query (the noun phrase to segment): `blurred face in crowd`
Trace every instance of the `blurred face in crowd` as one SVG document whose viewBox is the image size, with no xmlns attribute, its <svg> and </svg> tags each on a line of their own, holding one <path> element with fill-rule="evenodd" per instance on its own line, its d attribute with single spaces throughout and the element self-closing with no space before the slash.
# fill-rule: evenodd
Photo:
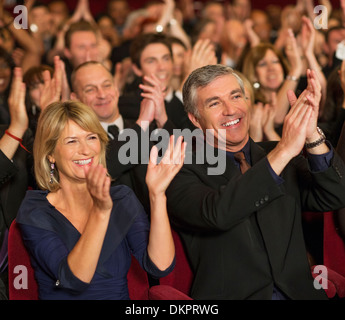
<svg viewBox="0 0 345 320">
<path fill-rule="evenodd" d="M 340 29 L 342 30 L 334 30 L 329 33 L 327 43 L 329 56 L 333 56 L 334 53 L 337 49 L 337 45 L 342 41 L 345 39 L 345 28 L 344 30 Z"/>
<path fill-rule="evenodd" d="M 173 70 L 173 62 L 171 54 L 169 48 L 165 45 L 161 43 L 153 43 L 146 46 L 141 55 L 140 60 L 141 69 L 135 68 L 137 75 L 141 77 L 147 75 L 149 76 L 153 74 L 161 81 L 162 85 L 169 88 Z"/>
<path fill-rule="evenodd" d="M 44 85 L 42 82 L 37 81 L 33 86 L 29 88 L 29 92 L 30 98 L 32 102 L 35 106 L 40 106 L 40 101 L 41 91 Z"/>
<path fill-rule="evenodd" d="M 251 13 L 251 18 L 253 22 L 253 29 L 259 37 L 262 42 L 270 42 L 271 30 L 272 29 L 271 25 L 269 21 L 268 15 L 264 12 L 260 10 L 253 10 L 252 15 Z"/>
<path fill-rule="evenodd" d="M 204 17 L 208 18 L 214 21 L 215 22 L 216 34 L 213 35 L 213 41 L 215 42 L 219 42 L 219 38 L 223 29 L 225 21 L 225 17 L 224 8 L 223 4 L 217 3 L 214 3 L 207 5 L 205 9 L 204 10 Z"/>
<path fill-rule="evenodd" d="M 99 61 L 100 57 L 98 45 L 97 38 L 94 32 L 90 31 L 75 31 L 71 36 L 70 43 L 70 47 L 65 49 L 65 54 L 71 63 L 74 68 L 85 62 L 90 61 Z"/>
<path fill-rule="evenodd" d="M 265 54 L 264 58 L 259 61 L 255 68 L 257 79 L 263 89 L 274 90 L 274 91 L 278 89 L 284 80 L 284 73 L 282 65 L 278 57 L 272 50 L 268 49 Z"/>
<path fill-rule="evenodd" d="M 0 46 L 6 50 L 7 52 L 12 53 L 13 50 L 15 46 L 15 42 L 14 39 L 11 34 L 7 29 L 3 28 L 4 29 L 0 29 Z"/>
<path fill-rule="evenodd" d="M 212 43 L 217 43 L 219 40 L 219 35 L 217 32 L 217 26 L 215 22 L 213 21 L 211 21 L 205 25 L 202 29 L 199 34 L 198 39 L 210 39 Z"/>
<path fill-rule="evenodd" d="M 242 21 L 243 21 L 249 17 L 251 10 L 251 5 L 250 0 L 234 0 L 232 5 L 232 9 L 236 18 Z"/>
<path fill-rule="evenodd" d="M 173 75 L 177 77 L 178 77 L 182 76 L 184 67 L 184 62 L 186 53 L 186 49 L 181 45 L 177 43 L 173 43 L 172 45 L 173 57 Z"/>
<path fill-rule="evenodd" d="M 119 117 L 118 102 L 119 94 L 118 90 L 114 84 L 112 76 L 109 71 L 99 64 L 92 64 L 81 67 L 75 74 L 75 77 L 73 83 L 74 93 L 71 94 L 72 99 L 79 99 L 79 100 L 93 109 L 97 115 L 100 121 L 110 123 L 114 122 Z"/>
<path fill-rule="evenodd" d="M 33 24 L 37 25 L 38 29 L 38 31 L 42 34 L 52 34 L 53 31 L 54 33 L 53 26 L 54 26 L 52 17 L 47 7 L 43 6 L 39 6 L 31 9 L 29 13 L 30 15 L 29 20 L 30 18 L 30 23 Z"/>
<path fill-rule="evenodd" d="M 124 24 L 129 13 L 130 12 L 129 7 L 127 1 L 111 1 L 109 4 L 108 9 L 108 13 L 111 18 L 116 25 L 122 25 Z"/>
<path fill-rule="evenodd" d="M 11 74 L 11 69 L 7 62 L 2 58 L 0 56 L 0 93 L 4 93 L 10 84 Z"/>
<path fill-rule="evenodd" d="M 69 16 L 69 13 L 67 5 L 65 2 L 66 1 L 55 1 L 48 4 L 48 5 L 51 17 L 56 28 L 60 27 L 61 26 L 63 22 L 67 20 Z"/>
</svg>

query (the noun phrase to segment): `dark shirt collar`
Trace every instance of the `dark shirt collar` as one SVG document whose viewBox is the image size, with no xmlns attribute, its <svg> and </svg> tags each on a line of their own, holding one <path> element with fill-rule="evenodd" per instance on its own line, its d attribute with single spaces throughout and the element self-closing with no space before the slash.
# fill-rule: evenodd
<svg viewBox="0 0 345 320">
<path fill-rule="evenodd" d="M 245 155 L 245 157 L 246 159 L 249 164 L 251 164 L 250 149 L 250 139 L 248 139 L 248 141 L 244 147 L 240 150 L 239 150 L 236 152 L 243 151 Z M 235 161 L 234 156 L 235 152 L 226 151 L 226 155 L 233 160 L 236 164 L 237 166 L 237 161 Z"/>
</svg>

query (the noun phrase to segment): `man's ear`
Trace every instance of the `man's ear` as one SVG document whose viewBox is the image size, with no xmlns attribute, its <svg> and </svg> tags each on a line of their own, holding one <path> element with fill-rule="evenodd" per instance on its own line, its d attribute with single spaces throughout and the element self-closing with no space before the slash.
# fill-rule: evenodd
<svg viewBox="0 0 345 320">
<path fill-rule="evenodd" d="M 188 112 L 188 116 L 190 120 L 193 124 L 195 126 L 200 129 L 202 129 L 198 120 L 194 115 Z"/>
<path fill-rule="evenodd" d="M 141 77 L 143 76 L 143 72 L 140 70 L 138 66 L 133 63 L 132 65 L 132 69 L 136 76 Z"/>
<path fill-rule="evenodd" d="M 72 56 L 70 50 L 68 48 L 64 48 L 64 51 L 63 52 L 65 57 L 69 60 L 73 57 Z"/>
<path fill-rule="evenodd" d="M 70 99 L 76 101 L 80 101 L 76 93 L 75 92 L 71 92 L 70 95 Z"/>
</svg>

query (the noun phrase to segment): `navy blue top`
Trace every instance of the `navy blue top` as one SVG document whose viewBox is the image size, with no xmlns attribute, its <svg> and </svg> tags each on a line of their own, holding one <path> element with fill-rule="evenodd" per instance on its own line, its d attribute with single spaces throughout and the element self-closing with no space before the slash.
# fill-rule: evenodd
<svg viewBox="0 0 345 320">
<path fill-rule="evenodd" d="M 159 270 L 150 259 L 147 253 L 147 247 L 150 227 L 147 215 L 142 206 L 130 188 L 122 185 L 111 188 L 111 195 L 114 204 L 97 267 L 91 283 L 85 283 L 73 275 L 67 263 L 67 257 L 80 237 L 80 233 L 65 216 L 60 213 L 47 199 L 48 191 L 28 191 L 19 211 L 16 219 L 21 229 L 24 242 L 29 252 L 38 285 L 40 299 L 104 299 L 129 300 L 127 281 L 127 274 L 130 267 L 132 253 L 144 270 L 156 278 L 164 277 L 174 269 L 175 261 L 164 271 Z"/>
</svg>

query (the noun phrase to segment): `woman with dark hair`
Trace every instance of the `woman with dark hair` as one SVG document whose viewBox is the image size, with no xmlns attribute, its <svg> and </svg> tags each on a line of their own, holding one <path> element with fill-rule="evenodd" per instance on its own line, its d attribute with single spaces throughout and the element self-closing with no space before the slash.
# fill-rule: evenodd
<svg viewBox="0 0 345 320">
<path fill-rule="evenodd" d="M 275 118 L 275 124 L 281 125 L 289 109 L 289 103 L 287 97 L 287 92 L 291 90 L 295 91 L 297 87 L 302 70 L 302 63 L 299 55 L 295 38 L 290 34 L 290 39 L 291 43 L 287 46 L 290 56 L 289 62 L 286 60 L 281 51 L 276 49 L 271 43 L 263 43 L 251 48 L 243 59 L 242 70 L 243 74 L 247 77 L 254 87 L 255 95 L 255 100 L 265 104 L 271 102 L 272 93 L 277 94 L 277 110 Z"/>
</svg>

